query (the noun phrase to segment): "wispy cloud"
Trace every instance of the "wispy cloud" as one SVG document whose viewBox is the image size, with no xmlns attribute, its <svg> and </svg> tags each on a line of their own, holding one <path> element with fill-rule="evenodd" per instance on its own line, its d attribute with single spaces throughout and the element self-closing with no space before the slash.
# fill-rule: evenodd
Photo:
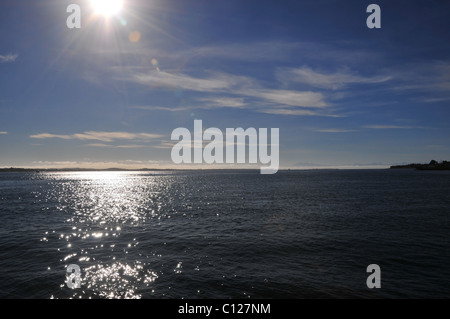
<svg viewBox="0 0 450 319">
<path fill-rule="evenodd" d="M 226 108 L 243 108 L 249 105 L 244 102 L 244 98 L 218 97 L 209 97 L 207 98 L 200 98 L 196 100 L 200 102 L 196 105 L 176 107 L 160 106 L 131 106 L 130 108 L 134 109 L 138 109 L 152 111 L 167 111 L 174 112 L 191 110 L 198 109 L 203 109 Z"/>
<path fill-rule="evenodd" d="M 357 130 L 345 129 L 317 129 L 316 132 L 327 133 L 341 133 L 354 132 Z"/>
<path fill-rule="evenodd" d="M 138 72 L 131 74 L 128 78 L 129 81 L 156 88 L 165 87 L 169 87 L 200 92 L 218 92 L 244 86 L 250 85 L 252 84 L 252 80 L 246 77 L 220 73 L 216 73 L 204 78 L 189 76 L 190 75 L 180 73 L 174 74 L 166 72 L 161 72 L 154 71 L 146 73 Z"/>
<path fill-rule="evenodd" d="M 306 66 L 300 68 L 288 69 L 281 69 L 277 71 L 277 78 L 284 83 L 296 82 L 306 84 L 313 87 L 335 90 L 343 88 L 351 84 L 371 84 L 389 81 L 393 77 L 387 76 L 366 77 L 355 74 L 347 70 L 332 73 L 318 72 Z"/>
<path fill-rule="evenodd" d="M 0 131 L 0 135 L 5 135 L 9 133 L 5 131 Z"/>
<path fill-rule="evenodd" d="M 0 62 L 2 63 L 13 62 L 17 59 L 18 55 L 19 54 L 10 54 L 6 55 L 0 55 Z"/>
<path fill-rule="evenodd" d="M 246 92 L 240 92 L 243 94 L 254 97 L 262 99 L 272 103 L 285 105 L 289 106 L 306 107 L 318 108 L 327 107 L 328 105 L 325 101 L 325 96 L 321 93 L 309 91 L 301 92 L 303 91 L 286 90 L 282 90 L 263 89 L 259 90 L 249 90 Z"/>
<path fill-rule="evenodd" d="M 195 47 L 184 50 L 174 50 L 166 51 L 153 46 L 141 47 L 138 52 L 134 46 L 122 47 L 119 53 L 116 49 L 110 48 L 92 46 L 89 51 L 95 58 L 110 59 L 125 55 L 134 57 L 140 55 L 147 57 L 164 57 L 167 65 L 178 65 L 188 60 L 190 65 L 205 65 L 205 58 L 210 59 L 227 61 L 227 60 L 262 63 L 272 62 L 295 61 L 301 61 L 305 64 L 324 61 L 331 62 L 337 65 L 359 65 L 368 61 L 374 61 L 382 58 L 380 52 L 372 50 L 362 49 L 362 46 L 356 43 L 350 48 L 348 42 L 341 42 L 335 41 L 331 44 L 320 42 L 268 40 L 268 41 L 235 42 L 222 45 L 215 45 Z M 148 63 L 148 69 L 155 69 L 155 67 Z"/>
<path fill-rule="evenodd" d="M 417 126 L 408 126 L 390 125 L 366 125 L 361 127 L 371 129 L 381 129 L 379 130 L 386 129 L 427 129 L 427 127 Z"/>
<path fill-rule="evenodd" d="M 100 148 L 110 148 L 127 149 L 146 148 L 148 148 L 148 145 L 131 144 L 129 145 L 118 145 L 99 143 L 91 143 L 86 145 L 86 146 Z"/>
<path fill-rule="evenodd" d="M 163 111 L 174 112 L 185 111 L 195 109 L 199 107 L 190 106 L 184 107 L 177 107 L 157 106 L 132 106 L 129 108 L 134 109 L 136 109 L 150 111 Z"/>
<path fill-rule="evenodd" d="M 283 105 L 288 106 L 320 108 L 329 106 L 324 95 L 320 92 L 277 89 L 270 89 L 262 87 L 254 79 L 244 76 L 239 76 L 222 73 L 211 73 L 205 77 L 196 77 L 185 74 L 172 74 L 165 72 L 158 72 L 154 71 L 146 73 L 137 72 L 133 69 L 129 69 L 122 73 L 132 73 L 121 79 L 153 88 L 167 87 L 198 92 L 212 94 L 210 93 L 220 94 L 220 96 L 213 97 L 197 98 L 198 101 L 209 104 L 207 105 L 190 106 L 189 109 L 194 108 L 232 107 L 241 108 L 247 105 L 243 100 L 247 97 L 255 98 L 266 105 L 270 104 L 273 106 Z M 152 108 L 154 109 L 174 111 L 164 107 Z"/>
<path fill-rule="evenodd" d="M 198 101 L 202 102 L 209 106 L 211 107 L 209 108 L 223 107 L 238 108 L 242 108 L 248 105 L 248 104 L 244 102 L 244 98 L 221 97 L 219 97 L 221 96 L 217 97 L 199 98 Z"/>
<path fill-rule="evenodd" d="M 450 96 L 446 97 L 438 98 L 425 98 L 421 100 L 421 102 L 428 103 L 438 103 L 448 101 L 450 100 Z"/>
<path fill-rule="evenodd" d="M 108 132 L 86 131 L 88 132 L 74 134 L 70 135 L 66 135 L 46 133 L 42 133 L 33 135 L 30 135 L 30 138 L 39 139 L 48 139 L 55 138 L 69 140 L 96 140 L 104 142 L 111 142 L 117 140 L 149 140 L 163 137 L 163 135 L 156 134 L 142 133 L 115 132 Z"/>
<path fill-rule="evenodd" d="M 409 64 L 392 71 L 393 76 L 397 84 L 391 87 L 392 90 L 401 91 L 409 91 L 441 93 L 450 93 L 450 61 L 432 61 L 424 63 Z M 426 97 L 429 100 L 424 102 L 437 102 L 428 96 Z M 442 96 L 438 99 L 448 99 L 448 96 Z"/>
<path fill-rule="evenodd" d="M 369 76 L 364 73 L 352 71 L 361 63 L 351 63 L 361 57 L 369 57 L 371 52 L 352 52 L 349 56 L 349 51 L 337 49 L 340 46 L 328 46 L 314 43 L 272 42 L 240 43 L 225 46 L 192 48 L 184 51 L 169 52 L 164 56 L 170 61 L 169 65 L 189 59 L 191 67 L 174 70 L 166 69 L 156 70 L 150 65 L 109 66 L 110 79 L 137 84 L 152 90 L 167 88 L 191 92 L 196 95 L 190 99 L 189 105 L 151 105 L 133 106 L 131 108 L 154 111 L 178 112 L 196 109 L 239 108 L 269 114 L 307 116 L 314 115 L 339 117 L 328 112 L 317 112 L 311 109 L 330 109 L 338 104 L 331 103 L 353 94 L 344 89 L 352 85 L 385 83 L 392 79 L 391 72 L 387 72 Z M 286 68 L 272 67 L 272 79 L 268 78 L 263 81 L 250 73 L 238 75 L 215 70 L 195 67 L 204 57 L 235 60 L 245 60 L 259 62 L 269 61 L 295 60 L 302 61 L 303 66 Z M 318 60 L 334 60 L 343 62 L 346 58 L 345 67 L 334 71 L 318 70 L 311 67 Z M 299 55 L 306 58 L 300 60 Z"/>
<path fill-rule="evenodd" d="M 162 141 L 159 146 L 158 144 L 152 148 L 165 149 L 172 149 L 175 144 L 182 143 L 182 145 L 185 145 L 185 143 L 189 143 L 190 142 L 185 142 L 167 141 Z"/>
<path fill-rule="evenodd" d="M 292 109 L 278 108 L 275 108 L 271 109 L 262 109 L 258 111 L 261 113 L 280 115 L 302 116 L 314 116 L 333 117 L 341 117 L 341 116 L 322 112 L 309 110 L 301 109 Z"/>
<path fill-rule="evenodd" d="M 339 65 L 349 65 L 357 63 L 360 61 L 372 61 L 377 58 L 380 58 L 380 53 L 361 49 L 361 46 L 356 46 L 348 50 L 348 43 L 345 43 L 345 49 L 340 49 L 339 45 L 331 45 L 318 42 L 298 42 L 276 41 L 264 41 L 240 43 L 229 43 L 225 45 L 200 47 L 174 53 L 169 53 L 170 57 L 174 59 L 184 59 L 188 57 L 192 60 L 196 59 L 200 62 L 205 58 L 211 58 L 229 60 L 237 60 L 251 62 L 266 62 L 270 61 L 274 62 L 285 61 L 289 61 L 293 59 L 310 62 L 317 61 L 332 61 Z"/>
</svg>

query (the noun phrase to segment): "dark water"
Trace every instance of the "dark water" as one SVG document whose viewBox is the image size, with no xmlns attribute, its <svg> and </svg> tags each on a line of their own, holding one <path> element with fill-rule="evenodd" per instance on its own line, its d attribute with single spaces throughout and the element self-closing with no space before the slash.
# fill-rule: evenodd
<svg viewBox="0 0 450 319">
<path fill-rule="evenodd" d="M 410 170 L 380 170 L 280 172 L 275 175 L 261 175 L 257 172 L 141 172 L 11 173 L 0 173 L 0 298 L 7 298 L 324 298 L 421 298 L 448 298 L 450 294 L 450 172 L 425 172 Z M 65 284 L 66 267 L 70 264 L 78 264 L 82 272 L 81 289 L 69 289 Z M 381 268 L 381 289 L 368 289 L 366 268 L 369 264 L 378 264 Z"/>
</svg>

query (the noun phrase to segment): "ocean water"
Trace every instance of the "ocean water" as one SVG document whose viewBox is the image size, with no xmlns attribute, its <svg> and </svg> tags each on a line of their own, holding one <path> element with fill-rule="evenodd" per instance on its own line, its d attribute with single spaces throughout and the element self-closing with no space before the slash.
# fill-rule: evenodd
<svg viewBox="0 0 450 319">
<path fill-rule="evenodd" d="M 261 175 L 256 171 L 78 172 L 40 173 L 0 173 L 0 298 L 448 298 L 450 294 L 450 172 L 403 170 L 312 170 L 308 171 L 283 171 L 273 175 Z M 81 270 L 81 288 L 71 289 L 66 286 L 66 266 L 77 264 Z M 381 269 L 381 289 L 368 289 L 366 267 L 377 263 Z"/>
</svg>

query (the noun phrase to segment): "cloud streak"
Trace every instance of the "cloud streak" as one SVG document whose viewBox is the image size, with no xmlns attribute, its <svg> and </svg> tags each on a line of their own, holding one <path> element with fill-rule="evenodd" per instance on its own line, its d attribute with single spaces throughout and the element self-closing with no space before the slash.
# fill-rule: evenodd
<svg viewBox="0 0 450 319">
<path fill-rule="evenodd" d="M 276 104 L 280 104 L 288 106 L 300 107 L 304 107 L 319 108 L 327 107 L 329 105 L 325 102 L 325 98 L 323 94 L 317 92 L 307 91 L 279 90 L 262 89 L 264 90 L 250 90 L 247 92 L 240 92 L 243 94 L 268 101 Z"/>
<path fill-rule="evenodd" d="M 273 109 L 263 109 L 258 111 L 261 113 L 279 115 L 301 116 L 314 116 L 333 117 L 342 117 L 338 115 L 329 114 L 321 112 L 309 110 L 301 109 L 295 109 L 275 108 Z"/>
<path fill-rule="evenodd" d="M 189 110 L 198 109 L 199 107 L 192 106 L 182 107 L 176 107 L 158 106 L 133 106 L 129 107 L 132 109 L 136 109 L 150 111 L 163 111 L 174 112 L 185 111 Z"/>
<path fill-rule="evenodd" d="M 108 148 L 127 149 L 133 149 L 144 148 L 148 148 L 148 146 L 146 145 L 133 144 L 127 145 L 118 145 L 99 143 L 91 143 L 86 145 L 86 146 L 100 148 Z"/>
<path fill-rule="evenodd" d="M 30 138 L 37 139 L 52 139 L 52 138 L 68 140 L 84 140 L 82 141 L 91 140 L 95 140 L 105 142 L 112 142 L 116 140 L 150 140 L 160 138 L 164 136 L 158 134 L 140 133 L 116 132 L 89 131 L 70 135 L 66 135 L 46 133 L 42 133 L 33 135 L 30 135 Z"/>
<path fill-rule="evenodd" d="M 200 98 L 196 99 L 204 104 L 202 105 L 189 107 L 189 109 L 196 108 L 233 107 L 238 108 L 244 108 L 249 104 L 243 101 L 246 98 L 253 98 L 264 104 L 273 106 L 284 105 L 288 107 L 302 107 L 321 108 L 329 106 L 324 95 L 320 92 L 277 89 L 270 89 L 262 87 L 253 79 L 249 77 L 216 72 L 212 73 L 205 77 L 196 77 L 181 73 L 177 74 L 173 74 L 166 72 L 159 72 L 155 71 L 144 73 L 133 68 L 120 71 L 122 75 L 129 73 L 120 79 L 119 75 L 115 78 L 143 85 L 152 88 L 167 88 L 178 89 L 211 94 L 220 94 L 220 96 Z M 170 110 L 163 107 L 159 107 L 159 110 Z M 205 102 L 209 104 L 205 106 Z"/>
<path fill-rule="evenodd" d="M 341 133 L 354 132 L 357 130 L 345 129 L 317 129 L 316 132 L 325 133 Z"/>
<path fill-rule="evenodd" d="M 366 125 L 362 127 L 364 128 L 371 129 L 376 129 L 380 130 L 387 129 L 427 129 L 427 127 L 415 126 L 408 126 L 390 125 Z"/>
<path fill-rule="evenodd" d="M 10 54 L 6 55 L 0 55 L 0 62 L 3 63 L 13 62 L 17 59 L 18 55 L 19 54 Z"/>
<path fill-rule="evenodd" d="M 172 112 L 185 111 L 197 109 L 204 109 L 227 108 L 243 108 L 249 105 L 244 102 L 244 98 L 215 97 L 210 97 L 208 98 L 200 98 L 196 100 L 200 103 L 197 105 L 177 107 L 157 106 L 131 106 L 130 108 L 134 109 L 138 109 L 152 111 L 168 111 Z"/>
<path fill-rule="evenodd" d="M 437 93 L 446 94 L 446 96 L 440 96 L 438 100 L 433 101 L 434 97 L 432 98 L 426 97 L 427 101 L 424 102 L 438 102 L 444 99 L 449 99 L 448 93 L 450 93 L 450 61 L 433 61 L 417 64 L 409 64 L 393 71 L 392 72 L 394 79 L 399 83 L 389 89 L 397 91 L 408 91 L 433 92 L 433 96 Z"/>
<path fill-rule="evenodd" d="M 132 74 L 127 79 L 132 82 L 155 88 L 166 87 L 201 92 L 219 92 L 233 89 L 233 88 L 245 86 L 251 84 L 252 80 L 246 77 L 219 73 L 212 74 L 211 76 L 203 78 L 190 76 L 182 73 L 174 74 L 166 72 L 161 72 L 153 71 L 148 73 L 142 73 L 140 72 Z"/>
<path fill-rule="evenodd" d="M 294 82 L 306 84 L 310 86 L 324 89 L 335 90 L 344 88 L 352 84 L 373 84 L 387 82 L 393 78 L 390 76 L 385 76 L 365 77 L 355 74 L 353 74 L 347 70 L 331 73 L 322 73 L 315 71 L 308 67 L 304 66 L 299 68 L 280 70 L 277 71 L 277 78 L 284 83 L 289 83 Z"/>
<path fill-rule="evenodd" d="M 212 110 L 216 108 L 232 108 L 250 110 L 255 112 L 278 115 L 307 116 L 341 116 L 331 114 L 331 107 L 342 105 L 342 100 L 346 100 L 361 93 L 348 89 L 364 85 L 364 89 L 386 92 L 393 90 L 415 90 L 424 92 L 432 90 L 450 93 L 450 62 L 430 62 L 426 64 L 417 64 L 407 68 L 399 65 L 381 69 L 374 74 L 365 72 L 361 65 L 361 60 L 355 57 L 370 56 L 369 52 L 362 51 L 355 55 L 353 51 L 339 50 L 337 46 L 331 46 L 332 52 L 339 57 L 348 56 L 354 57 L 341 67 L 332 71 L 310 67 L 315 63 L 308 59 L 297 59 L 302 63 L 300 67 L 273 67 L 273 78 L 263 82 L 252 74 L 238 75 L 212 70 L 199 71 L 194 61 L 189 60 L 194 69 L 185 68 L 180 72 L 171 72 L 167 70 L 152 70 L 151 66 L 114 66 L 109 69 L 112 79 L 137 84 L 156 91 L 162 88 L 183 91 L 189 91 L 195 94 L 188 105 L 177 105 L 135 106 L 131 108 L 156 111 L 178 112 L 196 109 Z M 187 51 L 171 52 L 168 60 L 178 60 L 186 56 L 197 61 L 204 57 L 212 57 L 221 59 L 259 61 L 292 59 L 297 52 L 315 59 L 323 60 L 323 50 L 317 50 L 319 43 L 290 43 L 281 41 L 274 46 L 275 42 L 264 42 L 235 44 L 227 47 L 206 47 L 194 48 Z M 431 103 L 446 100 L 448 96 L 444 95 L 425 101 Z M 315 109 L 327 109 L 327 112 L 319 112 Z"/>
<path fill-rule="evenodd" d="M 221 97 L 220 97 L 210 97 L 206 98 L 201 98 L 197 100 L 206 104 L 210 106 L 210 108 L 218 108 L 222 107 L 237 108 L 243 108 L 247 106 L 249 104 L 244 102 L 244 98 Z"/>
<path fill-rule="evenodd" d="M 0 135 L 5 135 L 9 133 L 5 131 L 0 131 Z"/>
</svg>

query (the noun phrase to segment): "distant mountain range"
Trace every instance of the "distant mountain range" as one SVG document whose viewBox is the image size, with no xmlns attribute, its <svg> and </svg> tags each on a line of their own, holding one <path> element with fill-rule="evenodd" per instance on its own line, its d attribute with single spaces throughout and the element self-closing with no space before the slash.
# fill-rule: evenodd
<svg viewBox="0 0 450 319">
<path fill-rule="evenodd" d="M 446 161 L 438 162 L 434 160 L 433 160 L 429 162 L 431 163 L 425 164 L 417 164 L 399 165 L 389 167 L 392 169 L 408 169 L 429 170 L 450 170 L 450 162 Z"/>
</svg>

